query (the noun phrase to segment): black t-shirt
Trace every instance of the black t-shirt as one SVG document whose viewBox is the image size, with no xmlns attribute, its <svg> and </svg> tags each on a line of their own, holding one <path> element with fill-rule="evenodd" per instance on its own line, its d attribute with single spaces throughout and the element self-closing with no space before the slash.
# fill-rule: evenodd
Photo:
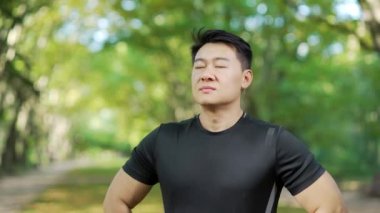
<svg viewBox="0 0 380 213">
<path fill-rule="evenodd" d="M 165 212 L 170 213 L 210 213 L 214 212 L 221 213 L 276 212 L 278 200 L 283 185 L 294 195 L 300 192 L 309 186 L 323 174 L 324 170 L 314 159 L 313 155 L 309 152 L 305 145 L 290 133 L 280 127 L 245 116 L 241 118 L 233 127 L 220 132 L 209 132 L 201 126 L 198 116 L 194 118 L 177 123 L 171 123 L 163 124 L 146 136 L 133 151 L 131 157 L 123 167 L 124 171 L 137 180 L 148 185 L 152 185 L 159 182 L 161 186 Z"/>
</svg>

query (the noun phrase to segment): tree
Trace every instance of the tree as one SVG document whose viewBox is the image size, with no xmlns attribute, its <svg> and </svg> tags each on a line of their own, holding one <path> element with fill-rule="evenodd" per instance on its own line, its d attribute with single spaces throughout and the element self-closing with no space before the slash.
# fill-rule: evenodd
<svg viewBox="0 0 380 213">
<path fill-rule="evenodd" d="M 29 77 L 31 68 L 30 62 L 26 56 L 20 51 L 18 46 L 24 26 L 25 19 L 31 14 L 35 13 L 41 5 L 47 4 L 45 1 L 36 1 L 32 3 L 26 3 L 19 1 L 6 2 L 1 2 L 0 11 L 0 15 L 1 19 L 0 24 L 1 28 L 0 33 L 0 114 L 0 120 L 3 121 L 1 127 L 5 129 L 0 131 L 4 134 L 5 143 L 0 144 L 4 145 L 1 156 L 1 165 L 3 170 L 9 170 L 16 165 L 24 165 L 27 163 L 26 154 L 28 152 L 27 137 L 33 135 L 32 131 L 27 130 L 25 126 L 20 125 L 20 122 L 29 123 L 33 113 L 33 107 L 29 105 L 35 105 L 39 95 L 39 91 L 34 86 L 33 80 Z"/>
</svg>

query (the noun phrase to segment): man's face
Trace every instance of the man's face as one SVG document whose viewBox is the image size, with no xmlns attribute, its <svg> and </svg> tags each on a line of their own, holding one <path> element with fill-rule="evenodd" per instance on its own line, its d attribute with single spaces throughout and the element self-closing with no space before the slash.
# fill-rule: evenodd
<svg viewBox="0 0 380 213">
<path fill-rule="evenodd" d="M 195 57 L 192 72 L 192 91 L 194 100 L 199 104 L 204 106 L 209 105 L 219 106 L 235 103 L 240 104 L 241 89 L 247 88 L 251 82 L 252 78 L 251 70 L 243 70 L 240 62 L 237 57 L 235 49 L 223 43 L 207 43 L 199 49 Z"/>
</svg>

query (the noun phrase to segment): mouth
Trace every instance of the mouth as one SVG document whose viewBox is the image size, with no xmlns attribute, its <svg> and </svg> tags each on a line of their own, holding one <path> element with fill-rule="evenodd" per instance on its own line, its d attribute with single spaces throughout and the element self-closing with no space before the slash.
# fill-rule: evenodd
<svg viewBox="0 0 380 213">
<path fill-rule="evenodd" d="M 204 93 L 209 93 L 217 89 L 215 87 L 207 86 L 203 86 L 199 88 L 199 92 L 200 91 Z"/>
</svg>

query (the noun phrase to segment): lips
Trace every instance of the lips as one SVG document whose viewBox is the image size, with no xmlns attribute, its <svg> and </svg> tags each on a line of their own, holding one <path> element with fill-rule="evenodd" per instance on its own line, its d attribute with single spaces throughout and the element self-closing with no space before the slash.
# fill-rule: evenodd
<svg viewBox="0 0 380 213">
<path fill-rule="evenodd" d="M 203 86 L 199 88 L 199 91 L 206 93 L 212 92 L 213 91 L 217 89 L 215 87 L 207 86 Z"/>
</svg>

